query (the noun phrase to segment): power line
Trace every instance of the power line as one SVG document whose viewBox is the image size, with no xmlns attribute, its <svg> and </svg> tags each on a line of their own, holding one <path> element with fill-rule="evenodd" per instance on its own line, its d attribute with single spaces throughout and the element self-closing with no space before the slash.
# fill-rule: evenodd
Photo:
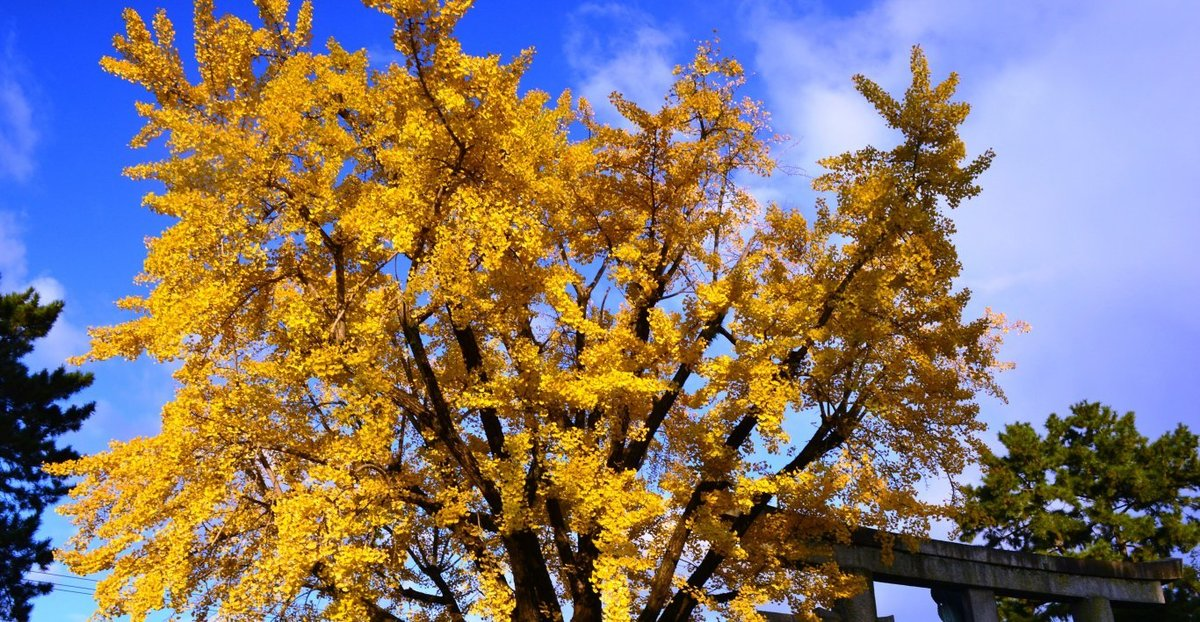
<svg viewBox="0 0 1200 622">
<path fill-rule="evenodd" d="M 51 591 L 56 592 L 79 595 L 88 596 L 94 598 L 96 594 L 88 588 L 81 586 L 71 585 L 47 581 L 37 581 L 38 584 L 51 586 Z"/>
<path fill-rule="evenodd" d="M 89 578 L 75 575 L 59 574 L 43 571 L 31 570 L 27 573 L 33 573 L 68 579 L 72 579 L 98 583 L 99 580 Z"/>
<path fill-rule="evenodd" d="M 49 587 L 51 591 L 61 591 L 67 593 L 75 593 L 95 597 L 96 593 L 93 591 L 82 587 L 70 585 L 43 582 L 39 585 Z"/>
<path fill-rule="evenodd" d="M 73 592 L 91 596 L 95 594 L 94 593 L 91 588 L 84 586 L 67 584 L 54 581 L 34 578 L 33 581 L 38 583 L 51 585 L 53 590 L 62 590 L 66 588 L 69 590 L 78 590 L 78 592 Z"/>
<path fill-rule="evenodd" d="M 49 584 L 57 588 L 66 588 L 73 589 L 86 592 L 90 594 L 94 593 L 92 589 L 82 586 L 60 583 L 45 581 L 41 581 L 41 583 Z"/>
<path fill-rule="evenodd" d="M 39 576 L 32 576 L 26 575 L 24 580 L 28 581 L 37 582 L 37 584 L 41 584 L 58 585 L 64 587 L 75 587 L 80 589 L 78 590 L 89 590 L 87 591 L 95 590 L 96 586 L 88 585 L 81 585 L 65 584 L 61 581 L 56 581 L 53 579 L 44 579 Z"/>
<path fill-rule="evenodd" d="M 81 591 L 76 591 L 57 586 L 52 589 L 52 592 L 69 594 L 80 595 L 86 596 L 95 598 L 93 592 Z"/>
</svg>

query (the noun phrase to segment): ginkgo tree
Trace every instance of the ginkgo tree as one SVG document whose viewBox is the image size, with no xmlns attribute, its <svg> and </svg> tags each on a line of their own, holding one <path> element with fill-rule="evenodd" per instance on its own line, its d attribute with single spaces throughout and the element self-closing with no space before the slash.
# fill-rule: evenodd
<svg viewBox="0 0 1200 622">
<path fill-rule="evenodd" d="M 462 620 L 466 616 L 519 620 L 684 620 L 706 610 L 747 620 L 763 602 L 787 600 L 801 613 L 861 588 L 861 581 L 817 560 L 822 547 L 859 526 L 919 534 L 946 508 L 918 497 L 924 478 L 957 474 L 978 450 L 977 396 L 997 394 L 997 346 L 1006 326 L 1000 316 L 965 317 L 969 293 L 953 285 L 960 270 L 947 211 L 979 191 L 973 180 L 990 164 L 990 151 L 970 161 L 957 131 L 969 107 L 953 100 L 956 77 L 934 84 L 920 49 L 912 51 L 912 84 L 900 99 L 860 76 L 854 82 L 900 139 L 893 149 L 866 148 L 827 159 L 813 185 L 825 198 L 812 213 L 757 202 L 742 183 L 773 168 L 764 111 L 738 93 L 743 69 L 708 44 L 681 68 L 658 111 L 612 95 L 622 124 L 602 124 L 584 100 L 521 87 L 530 52 L 512 59 L 464 54 L 452 31 L 470 3 L 462 0 L 365 0 L 394 19 L 393 41 L 401 60 L 382 68 L 331 40 L 319 49 L 311 40 L 312 5 L 259 0 L 257 17 L 215 16 L 212 0 L 196 1 L 194 62 L 180 58 L 171 21 L 160 11 L 149 24 L 131 10 L 106 70 L 145 87 L 153 99 L 136 107 L 147 123 L 133 145 L 163 144 L 163 158 L 128 169 L 129 176 L 161 184 L 144 204 L 174 223 L 149 243 L 141 281 L 149 293 L 120 301 L 135 319 L 92 331 L 91 359 L 148 356 L 178 365 L 176 397 L 162 409 L 162 431 L 56 467 L 55 473 L 80 477 L 67 512 L 80 530 L 60 557 L 76 573 L 108 572 L 96 590 L 101 618 L 171 609 L 202 619 Z"/>
</svg>

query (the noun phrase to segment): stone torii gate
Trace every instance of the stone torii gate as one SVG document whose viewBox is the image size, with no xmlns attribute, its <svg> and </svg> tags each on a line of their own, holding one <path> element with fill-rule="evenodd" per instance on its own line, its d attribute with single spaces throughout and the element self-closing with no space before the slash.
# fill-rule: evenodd
<svg viewBox="0 0 1200 622">
<path fill-rule="evenodd" d="M 927 540 L 920 543 L 917 552 L 901 547 L 898 536 L 891 563 L 884 562 L 878 531 L 861 529 L 853 533 L 850 544 L 833 544 L 832 557 L 843 570 L 862 575 L 867 581 L 868 589 L 853 598 L 838 602 L 830 617 L 844 622 L 874 622 L 892 617 L 879 618 L 876 611 L 873 582 L 881 582 L 928 588 L 938 605 L 940 618 L 947 622 L 998 622 L 996 596 L 1007 596 L 1042 601 L 1071 602 L 1074 622 L 1113 622 L 1112 604 L 1164 604 L 1162 585 L 1182 577 L 1182 561 L 1177 559 L 1140 563 L 1091 560 L 1006 551 L 937 540 Z M 793 619 L 790 614 L 768 614 L 768 622 L 782 622 Z"/>
</svg>

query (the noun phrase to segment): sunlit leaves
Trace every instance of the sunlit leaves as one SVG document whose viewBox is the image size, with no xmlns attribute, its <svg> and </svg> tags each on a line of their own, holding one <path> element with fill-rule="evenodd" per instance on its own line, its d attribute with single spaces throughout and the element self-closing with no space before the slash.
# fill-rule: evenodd
<svg viewBox="0 0 1200 622">
<path fill-rule="evenodd" d="M 952 287 L 960 269 L 943 208 L 969 198 L 990 154 L 968 163 L 956 129 L 967 107 L 951 100 L 955 79 L 933 86 L 922 54 L 914 50 L 912 86 L 901 102 L 861 78 L 858 87 L 901 135 L 897 148 L 870 148 L 829 159 L 815 186 L 831 201 L 808 220 L 795 209 L 760 205 L 743 184 L 748 175 L 771 173 L 770 135 L 760 105 L 739 95 L 743 68 L 707 43 L 680 69 L 662 107 L 652 111 L 614 94 L 623 125 L 599 123 L 585 101 L 519 88 L 529 53 L 508 60 L 464 54 L 452 31 L 469 2 L 367 2 L 396 19 L 392 39 L 402 60 L 384 68 L 332 41 L 322 50 L 310 46 L 310 7 L 262 0 L 256 21 L 214 14 L 210 3 L 197 3 L 197 82 L 190 83 L 163 16 L 150 32 L 134 13 L 106 69 L 146 87 L 155 101 L 138 107 L 147 124 L 136 145 L 163 137 L 167 156 L 128 171 L 165 187 L 145 202 L 174 223 L 150 243 L 143 275 L 149 294 L 123 302 L 138 318 L 93 332 L 92 358 L 149 355 L 179 362 L 177 397 L 163 411 L 163 432 L 59 468 L 84 477 L 69 510 L 82 530 L 64 559 L 79 570 L 113 570 L 99 591 L 106 615 L 189 608 L 230 619 L 464 618 L 558 619 L 567 603 L 576 619 L 684 619 L 698 606 L 749 618 L 758 604 L 803 590 L 805 608 L 846 594 L 852 583 L 830 565 L 796 565 L 805 553 L 860 524 L 919 532 L 942 509 L 916 498 L 921 478 L 959 471 L 976 449 L 975 394 L 994 391 L 998 324 L 963 318 L 968 296 Z"/>
</svg>

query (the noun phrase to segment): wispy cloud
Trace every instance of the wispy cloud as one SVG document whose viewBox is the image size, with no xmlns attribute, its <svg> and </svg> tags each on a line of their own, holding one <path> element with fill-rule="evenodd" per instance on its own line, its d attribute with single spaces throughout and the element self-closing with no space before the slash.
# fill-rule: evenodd
<svg viewBox="0 0 1200 622">
<path fill-rule="evenodd" d="M 0 180 L 6 178 L 20 182 L 26 180 L 35 170 L 35 152 L 39 139 L 36 114 L 30 92 L 30 83 L 23 62 L 16 50 L 16 34 L 10 31 L 5 35 L 0 57 Z M 0 209 L 0 291 L 17 291 L 32 287 L 37 291 L 43 302 L 66 299 L 66 291 L 61 283 L 49 275 L 41 274 L 31 277 L 26 257 L 27 248 L 24 239 L 24 218 L 18 213 Z M 81 353 L 86 348 L 87 338 L 84 330 L 77 326 L 64 314 L 57 321 L 47 336 L 38 342 L 28 361 L 32 366 L 53 368 L 63 364 L 67 358 Z"/>
<path fill-rule="evenodd" d="M 792 12 L 768 2 L 755 4 L 745 25 L 759 45 L 755 65 L 766 84 L 778 127 L 797 141 L 787 163 L 814 172 L 816 158 L 867 143 L 889 145 L 889 133 L 849 86 L 849 75 L 862 72 L 894 92 L 905 88 L 909 47 L 923 44 L 937 78 L 959 70 L 962 98 L 974 106 L 963 132 L 972 151 L 994 147 L 999 157 L 981 180 L 985 193 L 955 214 L 965 283 L 979 288 L 979 299 L 1034 324 L 1035 333 L 1015 339 L 1009 356 L 1018 359 L 1019 370 L 1004 379 L 1013 405 L 999 419 L 1034 418 L 1086 396 L 1101 400 L 1136 394 L 1140 409 L 1165 408 L 1196 385 L 1196 356 L 1183 350 L 1179 336 L 1200 334 L 1193 310 L 1200 301 L 1200 214 L 1189 183 L 1199 165 L 1200 121 L 1194 111 L 1200 88 L 1190 76 L 1200 48 L 1190 26 L 1200 14 L 1196 6 L 1165 2 L 1147 4 L 946 3 L 929 0 L 886 0 L 848 17 Z M 1176 376 L 1174 397 L 1123 369 L 1130 356 L 1177 361 L 1155 374 Z M 1094 345 L 1110 356 L 1092 357 L 1081 354 Z"/>
<path fill-rule="evenodd" d="M 620 123 L 620 116 L 609 103 L 610 94 L 617 92 L 642 107 L 653 110 L 658 108 L 672 81 L 677 34 L 673 29 L 656 24 L 650 16 L 632 7 L 615 3 L 600 4 L 588 3 L 576 10 L 572 17 L 564 46 L 569 65 L 582 80 L 578 85 L 578 93 L 589 100 L 601 120 Z"/>
<path fill-rule="evenodd" d="M 28 178 L 35 169 L 34 153 L 39 140 L 35 114 L 21 60 L 16 51 L 15 35 L 11 32 L 6 36 L 0 56 L 0 176 L 22 181 Z"/>
<path fill-rule="evenodd" d="M 1193 185 L 1200 161 L 1199 83 L 1194 79 L 1200 44 L 1194 32 L 1200 5 L 1165 1 L 1138 3 L 945 2 L 932 0 L 884 0 L 848 17 L 800 11 L 768 1 L 753 3 L 743 26 L 756 43 L 755 67 L 764 82 L 778 131 L 791 135 L 796 143 L 782 155 L 785 163 L 815 174 L 817 158 L 868 143 L 888 147 L 893 137 L 851 88 L 849 76 L 861 72 L 895 93 L 906 88 L 909 48 L 921 43 L 938 79 L 953 70 L 961 73 L 960 95 L 974 110 L 962 130 L 970 151 L 994 148 L 998 158 L 980 181 L 984 193 L 953 214 L 958 230 L 956 241 L 964 267 L 962 284 L 975 290 L 975 300 L 1030 323 L 1034 332 L 1011 339 L 1002 356 L 1017 362 L 1017 369 L 1001 378 L 1010 403 L 983 402 L 982 417 L 996 431 L 1013 420 L 1039 421 L 1081 399 L 1101 400 L 1139 413 L 1139 426 L 1153 435 L 1193 416 L 1186 408 L 1200 400 L 1200 322 L 1195 312 L 1200 300 L 1200 208 Z M 933 613 L 880 591 L 881 612 L 919 618 Z M 795 183 L 793 205 L 811 201 L 811 192 Z M 939 484 L 930 490 L 931 499 L 948 492 Z"/>
<path fill-rule="evenodd" d="M 17 216 L 13 213 L 0 210 L 0 288 L 7 290 L 15 288 L 19 284 L 24 283 L 27 273 L 25 259 L 26 249 L 21 234 L 20 226 Z"/>
<path fill-rule="evenodd" d="M 61 283 L 50 275 L 40 274 L 33 278 L 29 277 L 21 218 L 15 213 L 0 210 L 0 292 L 21 291 L 30 287 L 35 289 L 43 302 L 66 299 L 66 291 Z M 86 350 L 87 342 L 86 332 L 72 321 L 64 311 L 46 337 L 36 343 L 35 349 L 27 361 L 32 366 L 38 368 L 55 368 L 63 364 L 67 358 L 80 354 Z"/>
</svg>

